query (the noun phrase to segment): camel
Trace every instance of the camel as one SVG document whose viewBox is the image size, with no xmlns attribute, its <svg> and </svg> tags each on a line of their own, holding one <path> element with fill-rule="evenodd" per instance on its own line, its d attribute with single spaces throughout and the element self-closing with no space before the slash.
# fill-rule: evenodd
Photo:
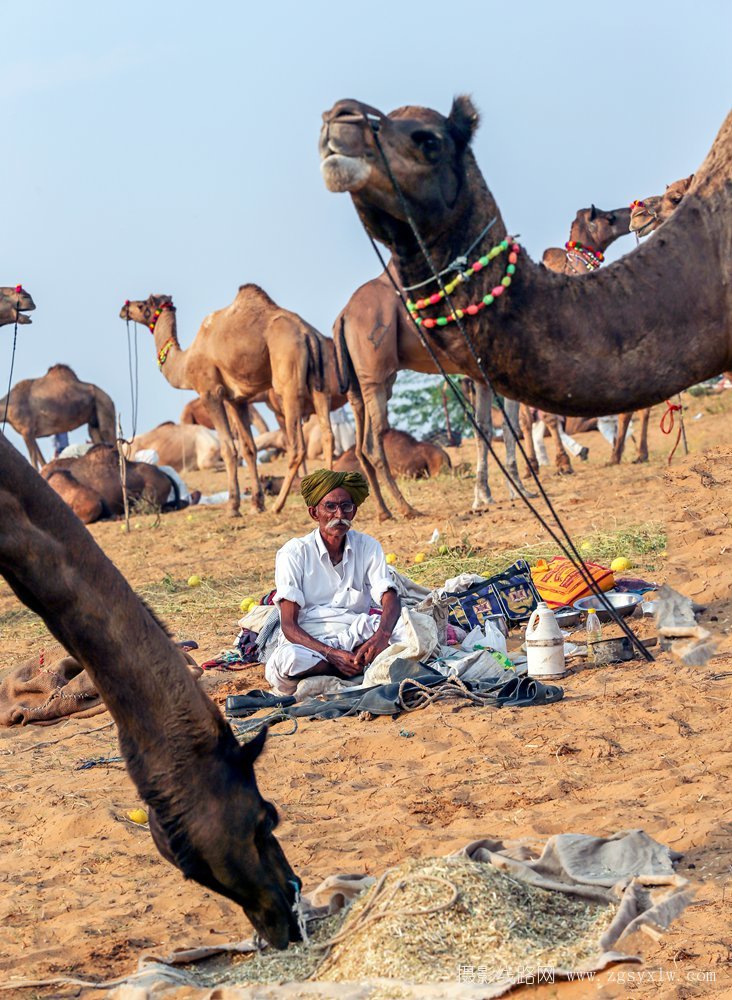
<svg viewBox="0 0 732 1000">
<path fill-rule="evenodd" d="M 162 423 L 150 431 L 136 436 L 129 445 L 129 455 L 133 457 L 139 449 L 153 449 L 158 453 L 160 465 L 167 465 L 179 472 L 216 468 L 222 464 L 222 458 L 218 440 L 214 432 L 203 426 L 186 423 L 176 424 L 170 421 Z"/>
<path fill-rule="evenodd" d="M 84 524 L 122 515 L 124 511 L 124 498 L 121 484 L 118 453 L 115 447 L 103 445 L 95 445 L 81 457 L 55 459 L 42 468 L 41 475 L 69 506 Z M 158 467 L 144 463 L 127 462 L 125 484 L 127 496 L 132 506 L 144 500 L 161 510 L 166 509 L 171 490 L 176 488 L 172 480 Z"/>
<path fill-rule="evenodd" d="M 651 196 L 631 203 L 629 230 L 636 233 L 638 237 L 648 235 L 655 230 L 672 215 L 681 202 L 688 191 L 694 179 L 694 174 L 684 178 L 680 179 L 667 186 L 663 196 Z"/>
<path fill-rule="evenodd" d="M 348 386 L 347 393 L 355 418 L 356 434 L 355 454 L 367 477 L 382 520 L 392 516 L 383 498 L 379 477 L 384 476 L 400 513 L 407 518 L 417 516 L 419 512 L 412 507 L 403 495 L 390 468 L 384 445 L 384 435 L 389 431 L 388 406 L 398 371 L 404 369 L 432 373 L 438 370 L 416 334 L 413 324 L 397 296 L 388 274 L 383 273 L 357 289 L 335 321 L 333 329 L 338 371 Z M 437 345 L 437 354 L 448 373 L 470 375 L 474 384 L 474 407 L 476 420 L 490 441 L 492 434 L 492 391 L 485 385 L 472 357 L 465 348 L 444 352 Z M 481 510 L 492 502 L 488 478 L 487 447 L 480 436 L 476 439 L 477 451 L 476 475 L 473 510 Z M 507 468 L 518 484 L 514 436 L 507 432 L 505 436 Z M 506 399 L 507 412 L 514 428 L 518 425 L 518 404 Z"/>
<path fill-rule="evenodd" d="M 303 433 L 306 446 L 306 459 L 311 460 L 320 459 L 323 455 L 323 444 L 320 424 L 315 415 L 311 415 L 308 419 L 303 422 Z M 282 429 L 268 431 L 255 437 L 255 444 L 257 451 L 270 450 L 280 453 L 285 453 L 287 449 L 286 435 Z M 334 430 L 334 458 L 338 457 L 348 448 L 340 445 L 340 441 L 347 440 L 354 435 L 347 432 L 337 434 Z"/>
<path fill-rule="evenodd" d="M 43 377 L 19 381 L 9 392 L 8 422 L 23 437 L 33 466 L 39 470 L 46 462 L 35 439 L 63 432 L 88 424 L 88 433 L 93 443 L 113 443 L 116 438 L 114 405 L 110 397 L 94 384 L 80 381 L 69 366 L 58 364 L 51 367 Z M 5 413 L 7 396 L 0 400 L 0 413 Z"/>
<path fill-rule="evenodd" d="M 159 367 L 169 383 L 177 388 L 194 389 L 203 400 L 218 436 L 227 472 L 230 514 L 238 517 L 240 505 L 236 450 L 231 422 L 239 438 L 252 480 L 251 503 L 256 513 L 264 509 L 263 493 L 258 473 L 248 405 L 260 394 L 273 389 L 281 401 L 289 452 L 288 470 L 272 511 L 280 512 L 305 453 L 301 422 L 306 397 L 310 391 L 322 425 L 324 440 L 332 437 L 329 420 L 329 399 L 320 379 L 318 333 L 295 313 L 281 308 L 256 284 L 241 285 L 232 305 L 208 315 L 201 325 L 192 345 L 183 351 L 178 342 L 175 307 L 169 295 L 150 295 L 147 300 L 129 301 L 121 308 L 120 317 L 147 325 L 154 336 Z"/>
<path fill-rule="evenodd" d="M 624 208 L 608 211 L 597 209 L 594 204 L 587 208 L 578 210 L 570 229 L 569 239 L 563 249 L 553 247 L 545 250 L 541 260 L 544 266 L 557 273 L 582 275 L 595 270 L 603 263 L 605 250 L 619 237 L 626 234 L 630 218 L 630 208 Z M 544 413 L 544 422 L 554 440 L 557 470 L 559 474 L 573 473 L 572 466 L 561 439 L 560 432 L 561 426 L 557 415 Z M 532 420 L 531 409 L 522 403 L 519 419 L 524 439 L 524 449 L 535 472 L 539 471 L 531 432 Z"/>
<path fill-rule="evenodd" d="M 624 412 L 652 405 L 693 384 L 732 366 L 732 180 L 732 113 L 725 122 L 680 206 L 656 236 L 613 264 L 577 280 L 536 265 L 508 235 L 497 206 L 477 166 L 470 143 L 480 118 L 469 97 L 456 97 L 448 118 L 426 108 L 404 107 L 388 115 L 354 100 L 339 101 L 324 117 L 320 141 L 323 178 L 330 191 L 350 193 L 358 215 L 370 234 L 392 252 L 403 287 L 431 281 L 431 273 L 412 230 L 413 223 L 439 272 L 479 238 L 488 220 L 497 219 L 490 233 L 493 257 L 484 239 L 451 297 L 452 308 L 461 311 L 467 332 L 495 389 L 549 412 L 580 416 Z M 465 350 L 465 341 L 449 308 L 440 300 L 411 304 L 425 333 L 439 350 Z M 438 286 L 428 283 L 426 289 L 435 299 Z"/>
<path fill-rule="evenodd" d="M 442 472 L 449 472 L 452 468 L 449 456 L 442 448 L 429 442 L 419 442 L 411 435 L 402 431 L 390 429 L 384 433 L 383 440 L 387 461 L 392 474 L 412 479 L 434 478 Z M 335 471 L 363 471 L 357 455 L 355 445 L 340 456 L 334 464 Z"/>
<path fill-rule="evenodd" d="M 35 310 L 35 305 L 29 293 L 23 289 L 21 285 L 15 286 L 0 286 L 0 326 L 13 324 L 24 325 L 31 324 L 32 320 L 24 312 Z"/>
<path fill-rule="evenodd" d="M 241 905 L 258 932 L 279 949 L 300 937 L 292 908 L 299 883 L 273 834 L 277 821 L 276 809 L 259 795 L 253 766 L 262 749 L 267 733 L 240 747 L 221 714 L 193 679 L 182 651 L 174 645 L 165 628 L 139 598 L 68 507 L 5 439 L 0 436 L 0 572 L 21 601 L 42 618 L 52 634 L 88 673 L 118 727 L 121 754 L 149 813 L 151 834 L 160 853 L 187 877 Z"/>
<path fill-rule="evenodd" d="M 210 430 L 214 430 L 214 426 L 206 408 L 205 401 L 201 397 L 197 397 L 186 404 L 180 416 L 180 425 L 199 425 Z M 249 409 L 252 427 L 260 433 L 266 433 L 269 429 L 255 404 L 250 404 Z"/>
</svg>

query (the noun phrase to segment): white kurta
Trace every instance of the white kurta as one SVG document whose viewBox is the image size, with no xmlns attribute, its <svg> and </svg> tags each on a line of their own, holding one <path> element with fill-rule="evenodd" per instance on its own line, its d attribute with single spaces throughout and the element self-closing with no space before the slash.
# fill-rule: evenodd
<svg viewBox="0 0 732 1000">
<path fill-rule="evenodd" d="M 369 613 L 372 607 L 379 604 L 385 591 L 396 587 L 390 577 L 381 545 L 372 537 L 351 529 L 346 536 L 343 560 L 337 567 L 332 564 L 318 527 L 306 536 L 289 541 L 277 553 L 275 571 L 276 594 L 273 601 L 290 600 L 300 607 L 298 623 L 308 634 L 333 647 L 351 651 L 376 632 L 380 618 Z M 297 685 L 297 677 L 323 660 L 320 654 L 304 646 L 290 642 L 281 634 L 276 648 L 266 665 L 266 678 L 272 686 L 283 693 L 292 693 Z M 398 629 L 394 629 L 393 641 L 398 641 Z"/>
</svg>

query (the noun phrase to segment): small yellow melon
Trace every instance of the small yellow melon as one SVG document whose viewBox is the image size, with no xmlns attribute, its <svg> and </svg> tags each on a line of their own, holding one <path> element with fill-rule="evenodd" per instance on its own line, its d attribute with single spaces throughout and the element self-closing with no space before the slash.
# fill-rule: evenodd
<svg viewBox="0 0 732 1000">
<path fill-rule="evenodd" d="M 444 544 L 439 546 L 438 550 L 438 554 L 441 555 L 448 555 L 449 553 L 449 547 Z"/>
<path fill-rule="evenodd" d="M 579 548 L 580 553 L 584 555 L 589 554 L 592 550 L 592 543 L 587 540 L 582 542 Z"/>
<path fill-rule="evenodd" d="M 188 579 L 187 583 L 189 587 L 197 587 L 201 585 L 202 581 L 201 577 L 197 574 L 192 574 Z"/>
<path fill-rule="evenodd" d="M 385 557 L 387 564 L 392 565 L 397 562 L 397 558 L 396 554 L 392 553 L 388 553 Z"/>
<path fill-rule="evenodd" d="M 632 566 L 631 561 L 625 557 L 617 557 L 612 562 L 610 567 L 613 572 L 623 572 L 629 570 Z"/>
<path fill-rule="evenodd" d="M 414 563 L 421 563 L 425 560 L 426 556 L 424 552 L 419 552 L 414 555 Z"/>
<path fill-rule="evenodd" d="M 133 822 L 137 824 L 146 824 L 148 821 L 148 814 L 143 808 L 135 808 L 127 812 L 127 817 Z"/>
</svg>

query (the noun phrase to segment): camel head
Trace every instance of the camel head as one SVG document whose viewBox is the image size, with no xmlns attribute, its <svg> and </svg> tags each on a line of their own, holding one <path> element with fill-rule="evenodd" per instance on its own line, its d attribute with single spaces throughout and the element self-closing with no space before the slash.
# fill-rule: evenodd
<svg viewBox="0 0 732 1000">
<path fill-rule="evenodd" d="M 35 310 L 35 305 L 28 292 L 19 285 L 14 287 L 0 287 L 0 325 L 6 325 L 15 323 L 22 324 L 29 324 L 33 321 L 23 313 Z"/>
<path fill-rule="evenodd" d="M 609 211 L 598 209 L 594 204 L 589 207 L 578 211 L 572 229 L 573 235 L 576 229 L 578 235 L 572 237 L 592 247 L 596 250 L 603 251 L 618 238 L 627 233 L 630 221 L 631 208 L 621 208 Z"/>
<path fill-rule="evenodd" d="M 694 178 L 693 174 L 686 178 L 680 179 L 668 185 L 662 196 L 651 196 L 640 201 L 634 201 L 631 206 L 630 223 L 630 231 L 636 232 L 638 236 L 648 235 L 656 229 L 672 215 L 683 199 Z"/>
<path fill-rule="evenodd" d="M 480 177 L 470 146 L 480 116 L 468 96 L 456 97 L 447 117 L 427 108 L 403 107 L 387 115 L 355 100 L 341 100 L 324 114 L 320 137 L 321 171 L 329 191 L 350 193 L 362 221 L 372 236 L 391 246 L 413 243 L 406 221 L 406 211 L 389 174 L 389 169 L 401 189 L 417 226 L 429 243 L 430 235 L 457 226 L 470 210 L 472 195 L 468 177 Z"/>
<path fill-rule="evenodd" d="M 257 931 L 274 947 L 286 948 L 289 942 L 301 939 L 292 908 L 301 883 L 290 866 L 274 833 L 278 820 L 276 808 L 259 793 L 254 772 L 254 764 L 265 742 L 266 729 L 250 742 L 240 747 L 227 727 L 221 730 L 215 752 L 198 761 L 196 768 L 189 768 L 187 783 L 174 797 L 159 798 L 151 788 L 145 789 L 145 767 L 137 768 L 135 759 L 129 761 L 131 771 L 141 783 L 141 790 L 150 807 L 150 830 L 158 850 L 188 878 L 232 900 L 241 906 Z"/>
<path fill-rule="evenodd" d="M 120 311 L 120 317 L 146 326 L 153 332 L 158 317 L 163 309 L 174 309 L 172 297 L 168 295 L 157 295 L 151 294 L 146 300 L 127 300 Z"/>
</svg>

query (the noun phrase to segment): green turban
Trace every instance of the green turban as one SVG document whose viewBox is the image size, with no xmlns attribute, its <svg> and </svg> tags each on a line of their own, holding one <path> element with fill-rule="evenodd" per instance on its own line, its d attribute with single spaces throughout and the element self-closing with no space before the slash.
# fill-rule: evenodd
<svg viewBox="0 0 732 1000">
<path fill-rule="evenodd" d="M 369 493 L 369 487 L 366 479 L 360 472 L 337 472 L 324 469 L 319 469 L 303 478 L 301 485 L 301 493 L 308 507 L 314 507 L 329 493 L 335 489 L 341 487 L 349 493 L 356 506 L 360 506 L 365 500 Z"/>
</svg>

